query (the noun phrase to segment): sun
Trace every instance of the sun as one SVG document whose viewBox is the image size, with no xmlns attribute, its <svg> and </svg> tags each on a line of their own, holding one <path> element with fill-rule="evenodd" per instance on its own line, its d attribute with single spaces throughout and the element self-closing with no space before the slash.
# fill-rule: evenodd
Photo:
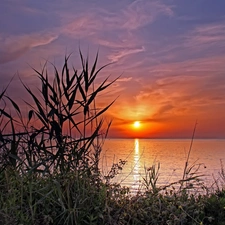
<svg viewBox="0 0 225 225">
<path fill-rule="evenodd" d="M 140 121 L 135 121 L 133 124 L 134 128 L 139 128 L 141 124 L 140 125 Z"/>
</svg>

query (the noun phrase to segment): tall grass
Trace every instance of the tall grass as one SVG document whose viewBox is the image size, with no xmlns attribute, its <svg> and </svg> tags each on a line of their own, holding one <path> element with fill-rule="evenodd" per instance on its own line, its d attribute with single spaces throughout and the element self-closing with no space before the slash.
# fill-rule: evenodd
<svg viewBox="0 0 225 225">
<path fill-rule="evenodd" d="M 99 84 L 94 84 L 98 75 L 105 66 L 97 68 L 98 53 L 91 68 L 89 68 L 88 57 L 85 61 L 81 52 L 80 55 L 82 69 L 79 73 L 74 67 L 70 71 L 68 63 L 69 57 L 65 57 L 64 66 L 60 72 L 53 64 L 54 74 L 49 74 L 47 68 L 47 62 L 44 66 L 41 71 L 34 69 L 40 81 L 41 87 L 38 95 L 21 81 L 23 85 L 33 102 L 24 101 L 29 108 L 27 116 L 22 115 L 20 107 L 9 97 L 4 95 L 6 90 L 3 91 L 0 97 L 2 102 L 9 100 L 18 115 L 15 117 L 5 111 L 5 106 L 1 111 L 1 148 L 5 151 L 4 160 L 4 164 L 19 168 L 23 171 L 38 172 L 43 174 L 49 174 L 55 172 L 64 173 L 70 171 L 85 171 L 85 173 L 98 173 L 98 168 L 99 158 L 101 151 L 101 143 L 97 140 L 106 135 L 111 122 L 107 126 L 102 134 L 104 120 L 102 116 L 107 109 L 115 102 L 113 101 L 102 108 L 97 107 L 96 98 L 107 88 L 117 80 L 108 81 L 109 76 Z M 9 135 L 4 132 L 6 128 L 10 129 Z M 20 131 L 16 131 L 18 127 Z"/>
</svg>

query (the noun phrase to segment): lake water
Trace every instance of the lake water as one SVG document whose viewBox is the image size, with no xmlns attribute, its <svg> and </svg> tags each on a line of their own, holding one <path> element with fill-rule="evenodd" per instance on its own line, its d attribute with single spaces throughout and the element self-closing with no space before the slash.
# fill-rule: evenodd
<svg viewBox="0 0 225 225">
<path fill-rule="evenodd" d="M 185 164 L 190 147 L 191 140 L 185 139 L 106 139 L 104 145 L 101 160 L 102 170 L 105 175 L 110 169 L 113 162 L 117 163 L 120 159 L 128 161 L 119 175 L 115 177 L 114 181 L 120 183 L 124 186 L 127 186 L 134 190 L 139 187 L 145 175 L 145 168 L 150 168 L 152 165 L 160 163 L 158 185 L 168 185 L 168 184 L 182 179 Z M 196 169 L 200 165 L 198 173 L 206 175 L 202 178 L 206 186 L 210 186 L 215 183 L 215 179 L 221 179 L 219 174 L 221 171 L 221 162 L 225 162 L 225 139 L 195 139 L 193 142 L 190 154 L 189 162 L 188 166 L 197 165 L 192 169 Z"/>
</svg>

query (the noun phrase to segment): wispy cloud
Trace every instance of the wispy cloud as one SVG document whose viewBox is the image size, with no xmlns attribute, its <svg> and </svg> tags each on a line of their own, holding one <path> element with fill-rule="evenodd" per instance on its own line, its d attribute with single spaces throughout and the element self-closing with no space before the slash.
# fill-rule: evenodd
<svg viewBox="0 0 225 225">
<path fill-rule="evenodd" d="M 26 53 L 29 49 L 34 48 L 40 46 L 46 45 L 52 42 L 58 38 L 58 36 L 54 34 L 45 32 L 47 33 L 34 33 L 30 35 L 26 34 L 27 35 L 9 36 L 1 37 L 0 41 L 1 45 L 0 50 L 0 64 L 6 63 L 14 60 L 18 58 L 22 55 Z"/>
<path fill-rule="evenodd" d="M 87 38 L 95 33 L 99 29 L 101 25 L 101 21 L 99 21 L 96 17 L 94 13 L 90 13 L 87 15 L 80 15 L 71 18 L 71 21 L 66 24 L 62 24 L 60 29 L 62 34 L 76 38 L 77 39 L 81 39 L 79 38 L 85 37 Z"/>
<path fill-rule="evenodd" d="M 48 31 L 40 29 L 39 32 L 27 32 L 23 34 L 15 35 L 11 34 L 7 39 L 1 40 L 0 59 L 0 63 L 5 63 L 16 59 L 23 55 L 31 48 L 49 44 L 53 41 L 57 39 L 60 34 L 63 37 L 67 37 L 81 41 L 85 38 L 88 41 L 111 49 L 108 54 L 107 58 L 112 62 L 116 62 L 122 58 L 137 53 L 145 51 L 145 47 L 141 44 L 138 36 L 132 31 L 152 23 L 160 15 L 172 16 L 173 14 L 172 7 L 166 5 L 157 1 L 137 0 L 128 5 L 120 4 L 122 7 L 116 11 L 106 7 L 96 7 L 92 3 L 90 8 L 81 7 L 82 4 L 78 4 L 78 8 L 83 10 L 75 13 L 72 8 L 73 4 L 70 3 L 71 8 L 65 7 L 69 10 L 59 10 L 60 6 L 59 2 L 52 6 L 48 1 L 46 7 L 53 7 L 55 15 L 51 10 L 50 15 L 56 18 L 55 23 Z M 36 8 L 31 6 L 19 5 L 20 13 L 24 12 L 31 17 L 31 12 L 38 16 L 42 15 L 47 18 L 47 11 L 42 12 L 39 6 Z"/>
<path fill-rule="evenodd" d="M 145 48 L 143 47 L 135 49 L 131 49 L 117 50 L 116 52 L 109 55 L 108 58 L 111 62 L 116 62 L 122 58 L 129 55 L 145 51 Z"/>
<path fill-rule="evenodd" d="M 75 14 L 70 10 L 62 21 L 60 26 L 61 34 L 76 39 L 81 40 L 85 37 L 88 41 L 108 49 L 108 59 L 113 62 L 117 62 L 122 58 L 129 55 L 145 51 L 144 39 L 142 39 L 137 31 L 138 29 L 151 24 L 160 16 L 173 16 L 173 12 L 172 7 L 158 1 L 138 0 L 128 5 L 124 4 L 117 4 L 119 8 L 116 11 L 109 8 L 96 7 L 84 9 L 86 13 L 79 13 Z"/>
<path fill-rule="evenodd" d="M 153 22 L 157 17 L 162 15 L 173 16 L 173 13 L 172 8 L 167 5 L 163 4 L 158 1 L 137 0 L 135 1 L 129 5 L 127 9 L 123 10 L 124 16 L 124 20 L 126 20 L 126 22 L 121 26 L 124 28 L 132 30 L 146 25 Z"/>
<path fill-rule="evenodd" d="M 130 77 L 122 77 L 124 78 L 120 78 L 116 81 L 119 82 L 127 82 L 132 80 L 134 78 Z"/>
<path fill-rule="evenodd" d="M 159 118 L 163 118 L 164 116 L 164 118 L 168 116 L 167 114 L 171 113 L 171 111 L 175 108 L 172 104 L 168 103 L 169 104 L 165 104 L 159 107 L 159 109 L 158 109 L 156 114 L 153 115 L 153 119 L 154 117 Z"/>
<path fill-rule="evenodd" d="M 212 47 L 221 47 L 219 48 L 225 47 L 225 21 L 223 22 L 217 23 L 204 25 L 200 25 L 198 26 L 192 31 L 187 34 L 186 39 L 185 46 L 195 48 L 196 50 L 205 48 L 204 49 Z"/>
</svg>

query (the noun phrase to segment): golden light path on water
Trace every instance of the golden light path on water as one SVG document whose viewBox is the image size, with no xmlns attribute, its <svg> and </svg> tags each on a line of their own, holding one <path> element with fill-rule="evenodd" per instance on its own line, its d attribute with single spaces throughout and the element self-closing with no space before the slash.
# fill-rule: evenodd
<svg viewBox="0 0 225 225">
<path fill-rule="evenodd" d="M 139 183 L 140 179 L 140 162 L 139 147 L 139 139 L 135 139 L 134 142 L 134 163 L 133 174 L 133 178 L 134 184 L 133 182 L 132 188 L 135 189 L 137 184 Z"/>
</svg>

